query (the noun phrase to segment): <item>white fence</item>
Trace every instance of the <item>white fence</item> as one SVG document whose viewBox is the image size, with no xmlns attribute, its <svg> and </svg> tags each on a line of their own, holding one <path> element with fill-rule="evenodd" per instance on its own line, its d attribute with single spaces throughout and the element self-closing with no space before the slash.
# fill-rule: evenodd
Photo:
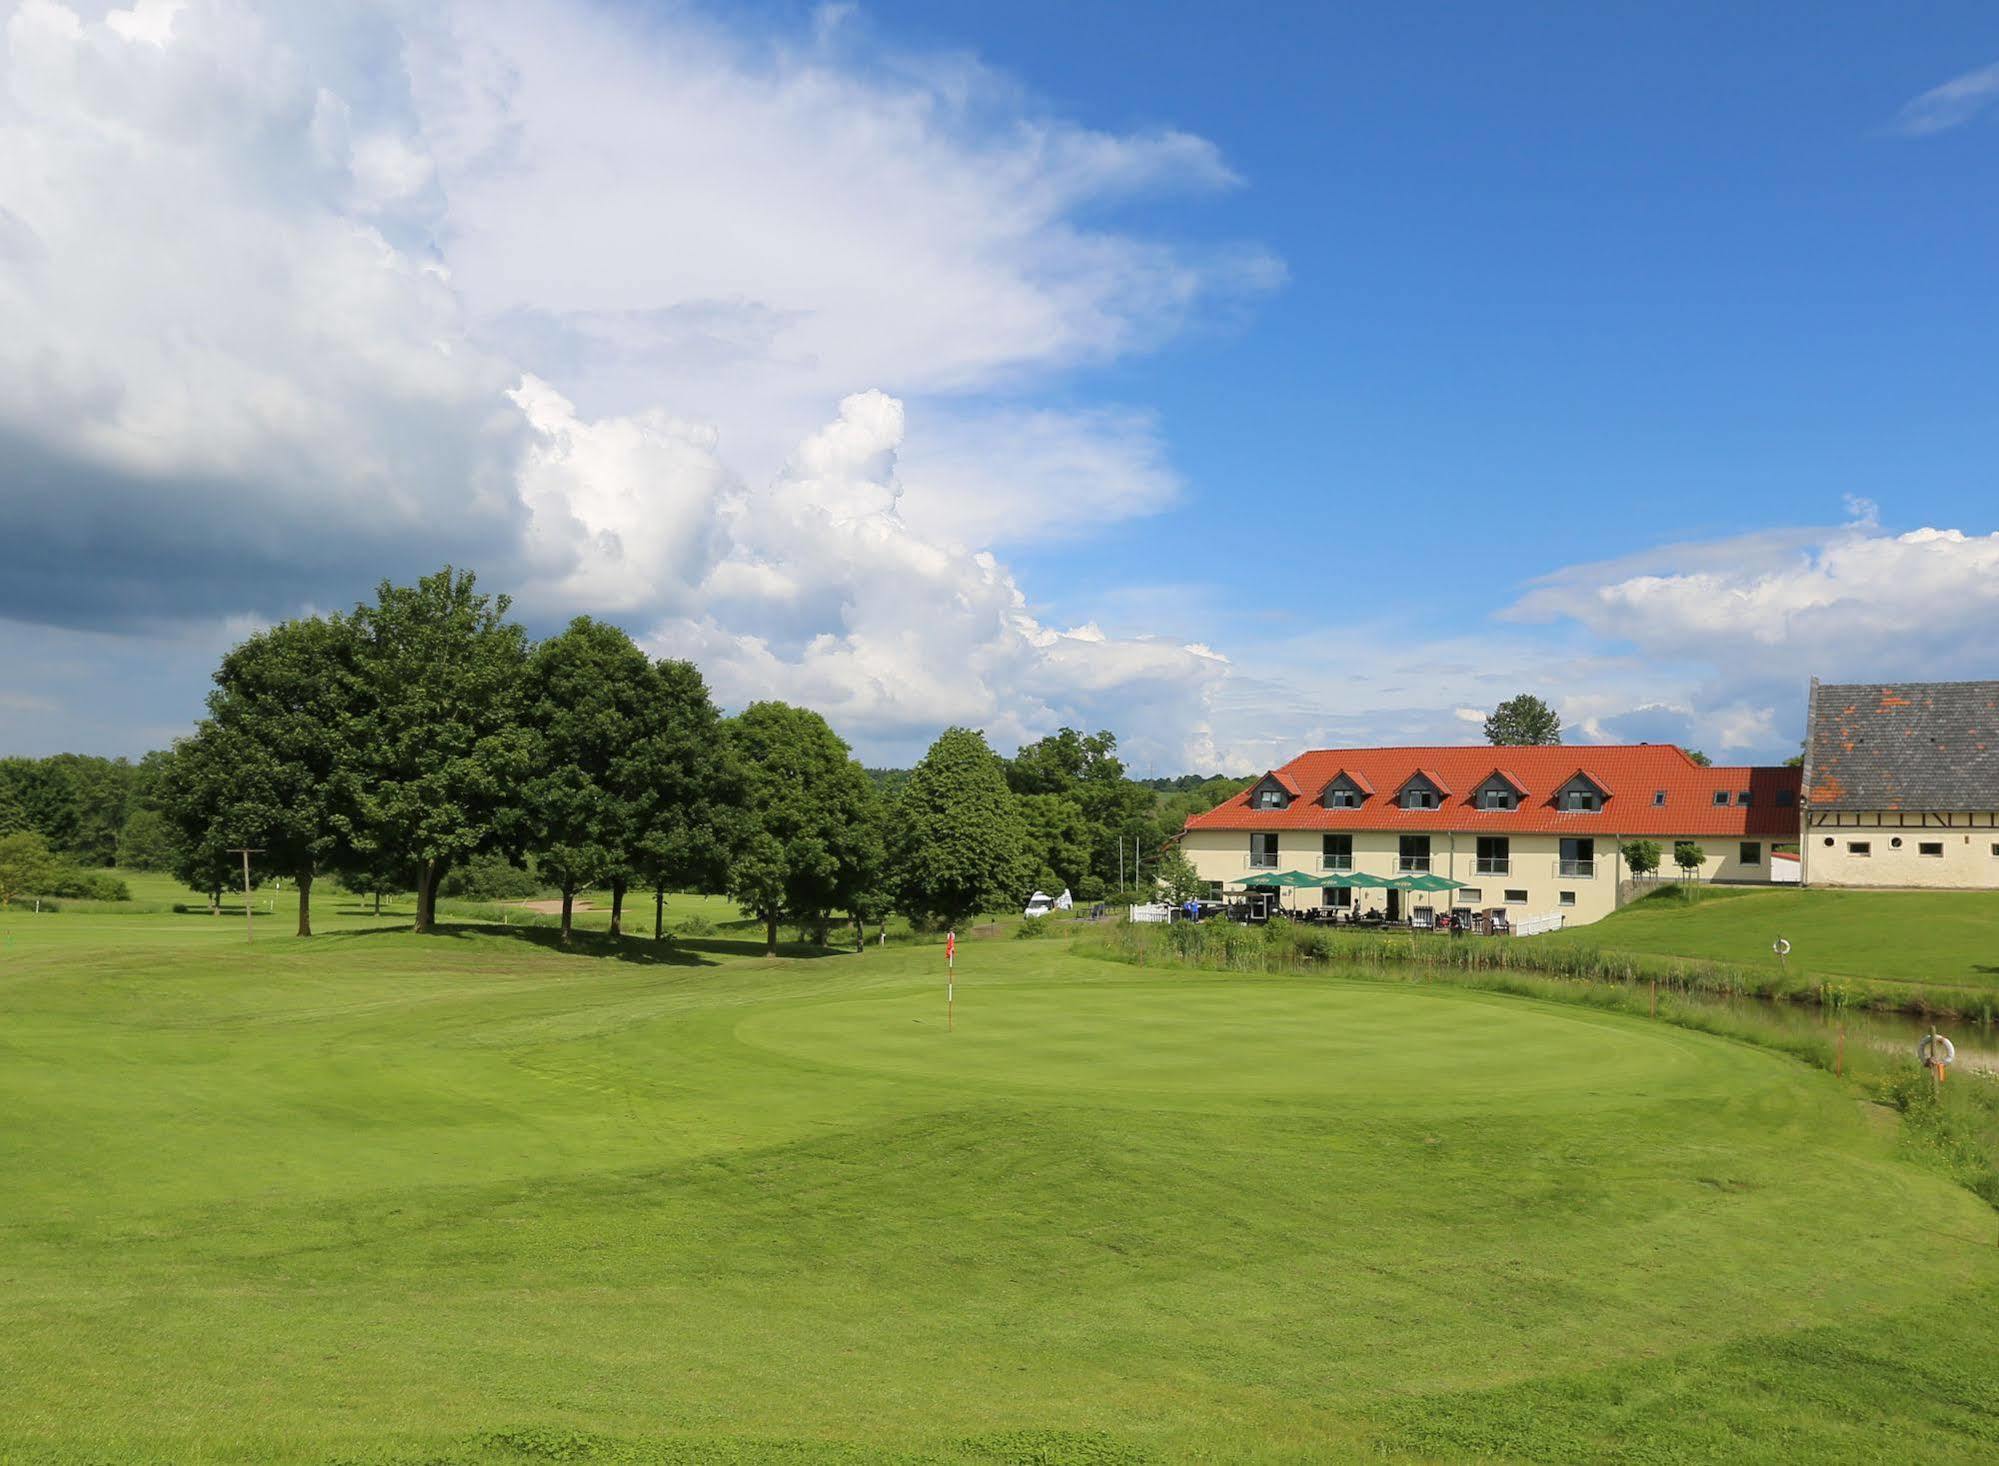
<svg viewBox="0 0 1999 1466">
<path fill-rule="evenodd" d="M 1163 903 L 1153 903 L 1129 906 L 1129 920 L 1135 923 L 1168 923 L 1171 918 L 1171 908 Z"/>
<path fill-rule="evenodd" d="M 1527 936 L 1561 929 L 1564 923 L 1564 915 L 1560 910 L 1526 918 L 1510 923 L 1512 934 L 1516 936 Z"/>
</svg>

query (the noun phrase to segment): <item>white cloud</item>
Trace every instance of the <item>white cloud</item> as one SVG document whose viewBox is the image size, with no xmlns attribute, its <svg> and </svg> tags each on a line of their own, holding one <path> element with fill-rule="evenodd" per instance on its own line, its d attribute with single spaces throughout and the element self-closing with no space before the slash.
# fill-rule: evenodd
<svg viewBox="0 0 1999 1466">
<path fill-rule="evenodd" d="M 1922 93 L 1905 104 L 1895 119 L 1894 130 L 1906 136 L 1927 136 L 1960 126 L 1972 120 L 1999 98 L 1999 62 L 1965 73 Z"/>
<path fill-rule="evenodd" d="M 1059 514 L 1067 533 L 1165 505 L 1178 490 L 1155 421 L 1137 410 L 1039 406 L 1036 384 L 1161 342 L 1201 308 L 1273 285 L 1282 268 L 1255 247 L 1189 250 L 1099 223 L 1103 205 L 1158 191 L 1225 192 L 1238 181 L 1210 142 L 1170 129 L 1110 134 L 1071 124 L 967 57 L 896 54 L 854 16 L 821 20 L 789 44 L 755 47 L 685 9 L 651 15 L 541 0 L 494 3 L 263 5 L 246 0 L 135 0 L 129 5 L 0 0 L 0 498 L 21 567 L 0 586 L 0 612 L 78 626 L 212 625 L 231 612 L 276 615 L 455 559 L 544 618 L 600 610 L 702 654 L 731 698 L 780 693 L 819 703 L 859 734 L 891 737 L 956 718 L 1027 736 L 1100 706 L 1157 709 L 1164 727 L 1195 720 L 1221 660 L 1169 641 L 1043 627 L 989 546 L 1030 537 Z"/>
</svg>

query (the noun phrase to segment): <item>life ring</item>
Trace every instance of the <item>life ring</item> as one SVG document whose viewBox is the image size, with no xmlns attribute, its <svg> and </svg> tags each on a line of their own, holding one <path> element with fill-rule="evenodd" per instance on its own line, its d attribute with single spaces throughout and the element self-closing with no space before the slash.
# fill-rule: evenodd
<svg viewBox="0 0 1999 1466">
<path fill-rule="evenodd" d="M 1781 957 L 1789 955 L 1792 949 L 1788 940 L 1779 937 L 1772 945 L 1772 951 Z"/>
<path fill-rule="evenodd" d="M 1925 1066 L 1946 1067 L 1954 1063 L 1955 1051 L 1951 1040 L 1941 1034 L 1931 1033 L 1919 1041 L 1917 1052 L 1919 1059 Z"/>
</svg>

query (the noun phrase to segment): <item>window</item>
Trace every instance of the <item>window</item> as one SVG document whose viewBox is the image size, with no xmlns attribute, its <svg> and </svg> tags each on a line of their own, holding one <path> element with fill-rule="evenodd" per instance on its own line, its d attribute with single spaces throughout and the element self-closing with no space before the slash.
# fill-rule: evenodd
<svg viewBox="0 0 1999 1466">
<path fill-rule="evenodd" d="M 1564 907 L 1572 907 L 1576 905 L 1576 892 L 1564 890 L 1558 893 L 1558 903 Z"/>
<path fill-rule="evenodd" d="M 1504 900 L 1507 904 L 1520 905 L 1527 904 L 1528 894 L 1525 889 L 1506 889 L 1504 893 Z"/>
<path fill-rule="evenodd" d="M 1775 796 L 1775 805 L 1786 808 L 1795 806 L 1797 796 L 1795 791 L 1788 789 L 1779 789 Z"/>
<path fill-rule="evenodd" d="M 1347 871 L 1352 869 L 1352 837 L 1348 835 L 1335 835 L 1330 834 L 1322 836 L 1322 849 L 1321 866 L 1324 871 Z"/>
<path fill-rule="evenodd" d="M 1287 801 L 1285 791 L 1278 787 L 1270 786 L 1258 790 L 1254 800 L 1254 807 L 1261 809 L 1281 809 L 1286 807 Z"/>
<path fill-rule="evenodd" d="M 1847 848 L 1849 855 L 1856 857 L 1871 857 L 1871 842 L 1863 841 L 1848 841 Z"/>
<path fill-rule="evenodd" d="M 1653 802 L 1654 807 L 1663 807 L 1667 801 L 1667 791 L 1662 789 L 1654 791 Z"/>
<path fill-rule="evenodd" d="M 1254 869 L 1275 869 L 1278 859 L 1278 836 L 1274 833 L 1251 833 L 1249 848 L 1249 866 Z"/>
<path fill-rule="evenodd" d="M 1943 842 L 1918 842 L 1918 855 L 1924 857 L 1939 858 L 1943 856 Z"/>
<path fill-rule="evenodd" d="M 1460 887 L 1457 892 L 1458 904 L 1475 907 L 1481 904 L 1483 900 L 1482 888 L 1470 887 Z M 1995 849 L 1995 853 L 1999 853 L 1999 849 Z"/>
<path fill-rule="evenodd" d="M 1349 788 L 1336 788 L 1329 791 L 1326 798 L 1326 803 L 1329 808 L 1357 808 L 1360 802 L 1357 791 Z"/>
<path fill-rule="evenodd" d="M 1891 838 L 1890 844 L 1892 849 L 1901 849 L 1903 842 L 1900 836 L 1896 836 Z"/>
<path fill-rule="evenodd" d="M 1741 842 L 1739 849 L 1739 864 L 1756 866 L 1762 863 L 1760 842 Z"/>
<path fill-rule="evenodd" d="M 1752 803 L 1752 790 L 1740 790 L 1736 796 L 1736 803 L 1738 807 L 1750 807 Z"/>
<path fill-rule="evenodd" d="M 1589 878 L 1594 876 L 1594 840 L 1586 838 L 1565 838 L 1560 841 L 1559 860 L 1559 875 L 1568 878 Z"/>
<path fill-rule="evenodd" d="M 1348 909 L 1352 906 L 1353 892 L 1349 888 L 1325 888 L 1322 893 L 1323 905 L 1329 908 Z"/>
<path fill-rule="evenodd" d="M 1203 899 L 1214 901 L 1221 901 L 1224 897 L 1224 883 L 1220 881 L 1208 881 L 1203 883 Z"/>
<path fill-rule="evenodd" d="M 1715 807 L 1725 807 L 1729 801 L 1728 791 L 1723 790 L 1716 790 L 1711 798 Z"/>
<path fill-rule="evenodd" d="M 1400 840 L 1398 866 L 1400 872 L 1427 872 L 1430 868 L 1430 838 L 1426 836 L 1401 836 Z"/>
<path fill-rule="evenodd" d="M 1405 809 L 1433 809 L 1438 807 L 1438 796 L 1435 790 L 1419 787 L 1410 787 L 1403 792 L 1402 805 Z"/>
<path fill-rule="evenodd" d="M 1572 789 L 1564 793 L 1562 807 L 1571 811 L 1595 811 L 1598 807 L 1598 796 L 1595 791 L 1584 789 Z"/>
<path fill-rule="evenodd" d="M 1513 809 L 1515 797 L 1511 790 L 1501 787 L 1489 787 L 1481 793 L 1481 807 L 1488 810 L 1498 810 L 1505 811 Z"/>
<path fill-rule="evenodd" d="M 1999 843 L 1993 843 L 1991 847 L 1991 854 L 1995 857 L 1999 857 Z"/>
<path fill-rule="evenodd" d="M 1506 837 L 1480 837 L 1477 841 L 1477 874 L 1510 874 L 1510 840 Z"/>
</svg>

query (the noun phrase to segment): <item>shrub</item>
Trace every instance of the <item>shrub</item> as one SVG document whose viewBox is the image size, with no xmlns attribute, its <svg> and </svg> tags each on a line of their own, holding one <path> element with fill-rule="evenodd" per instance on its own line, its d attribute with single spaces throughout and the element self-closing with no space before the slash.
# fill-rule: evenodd
<svg viewBox="0 0 1999 1466">
<path fill-rule="evenodd" d="M 456 899 L 491 902 L 529 899 L 543 892 L 544 883 L 532 872 L 512 865 L 498 856 L 480 856 L 447 873 L 439 889 L 440 895 Z"/>
<path fill-rule="evenodd" d="M 1052 923 L 1050 918 L 1044 916 L 1024 918 L 1014 933 L 1014 940 L 1042 938 L 1048 934 Z"/>
</svg>

